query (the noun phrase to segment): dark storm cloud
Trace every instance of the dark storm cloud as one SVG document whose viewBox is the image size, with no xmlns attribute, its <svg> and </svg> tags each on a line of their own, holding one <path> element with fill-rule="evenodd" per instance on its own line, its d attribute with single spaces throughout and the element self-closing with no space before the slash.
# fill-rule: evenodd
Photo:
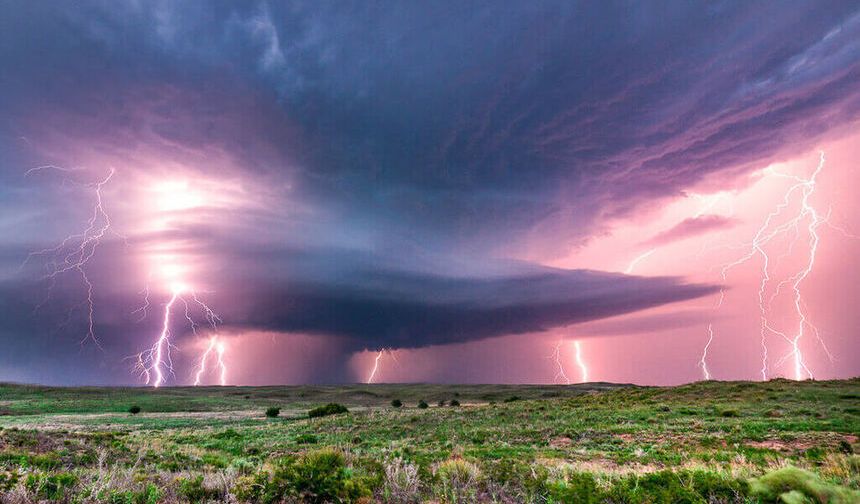
<svg viewBox="0 0 860 504">
<path fill-rule="evenodd" d="M 0 85 L 17 116 L 32 117 L 33 104 L 96 118 L 84 139 L 126 144 L 113 133 L 142 124 L 176 152 L 187 146 L 224 149 L 247 166 L 292 173 L 302 198 L 373 222 L 382 233 L 396 233 L 442 246 L 461 245 L 477 252 L 511 245 L 510 235 L 552 232 L 559 251 L 585 238 L 608 217 L 623 215 L 656 198 L 675 194 L 712 173 L 748 165 L 807 145 L 824 132 L 856 119 L 860 105 L 858 53 L 860 22 L 854 4 L 842 2 L 745 3 L 533 2 L 502 6 L 489 2 L 424 4 L 171 2 L 146 4 L 116 4 L 85 3 L 66 10 L 15 3 L 4 18 L 3 59 L 16 65 Z M 171 101 L 164 88 L 199 97 Z M 63 124 L 74 137 L 79 118 Z M 140 107 L 147 111 L 147 120 L 135 115 Z M 126 135 L 138 143 L 149 136 Z"/>
<path fill-rule="evenodd" d="M 658 246 L 685 239 L 702 234 L 727 228 L 735 225 L 737 221 L 735 219 L 717 215 L 700 215 L 702 216 L 692 217 L 684 220 L 671 228 L 659 233 L 643 243 L 646 245 Z"/>
<path fill-rule="evenodd" d="M 807 146 L 827 132 L 853 123 L 860 113 L 860 14 L 852 2 L 803 2 L 518 2 L 349 3 L 345 2 L 6 2 L 0 9 L 0 243 L 2 295 L 0 334 L 6 361 L 49 355 L 57 362 L 70 362 L 54 332 L 81 295 L 73 287 L 55 292 L 55 309 L 33 319 L 31 307 L 40 300 L 38 287 L 24 288 L 12 254 L 50 244 L 80 226 L 84 211 L 63 206 L 63 189 L 21 177 L 26 168 L 48 163 L 72 166 L 98 160 L 97 173 L 115 165 L 118 186 L 164 163 L 175 163 L 215 179 L 248 181 L 267 190 L 256 213 L 211 213 L 204 229 L 180 228 L 172 232 L 206 253 L 212 280 L 226 280 L 212 299 L 229 323 L 247 327 L 337 335 L 354 347 L 417 346 L 536 331 L 708 294 L 712 289 L 669 278 L 646 279 L 500 263 L 485 257 L 512 255 L 528 241 L 550 256 L 592 237 L 608 221 L 682 191 L 716 173 L 726 180 L 750 166 Z M 98 327 L 118 356 L 139 348 L 153 327 L 131 324 L 126 314 L 137 304 L 140 278 L 124 278 L 119 252 L 104 250 L 104 264 L 92 266 L 98 285 Z M 674 239 L 704 229 L 699 221 L 668 233 Z M 130 189 L 126 186 L 113 195 L 115 208 Z M 130 244 L 152 240 L 130 232 Z M 68 371 L 58 363 L 55 377 Z"/>
<path fill-rule="evenodd" d="M 226 242 L 208 241 L 204 248 L 219 250 L 226 268 L 218 276 L 218 292 L 204 294 L 209 305 L 215 306 L 233 330 L 264 330 L 340 337 L 343 350 L 416 347 L 470 341 L 504 335 L 535 332 L 712 294 L 715 286 L 688 284 L 677 278 L 645 278 L 583 270 L 562 270 L 506 261 L 467 269 L 481 274 L 455 275 L 433 271 L 433 262 L 409 263 L 415 269 L 404 270 L 405 262 L 356 251 L 239 248 Z M 5 349 L 11 353 L 38 348 L 39 360 L 59 359 L 68 352 L 64 345 L 49 344 L 62 336 L 74 344 L 86 334 L 82 287 L 74 274 L 62 277 L 50 291 L 46 282 L 35 284 L 27 276 L 0 284 L 1 315 L 6 333 L 28 335 L 10 342 Z M 100 287 L 95 291 L 96 329 L 104 348 L 115 357 L 135 355 L 158 333 L 160 317 L 156 314 L 141 322 L 133 310 L 142 303 L 142 295 L 116 280 L 114 271 L 128 271 L 123 243 L 107 244 L 92 267 L 91 281 Z M 192 336 L 189 330 L 176 327 L 173 335 L 176 343 Z M 150 298 L 155 314 L 164 301 L 153 291 Z M 126 379 L 129 370 L 120 368 L 116 379 Z M 47 302 L 34 311 L 32 307 L 51 294 Z"/>
</svg>

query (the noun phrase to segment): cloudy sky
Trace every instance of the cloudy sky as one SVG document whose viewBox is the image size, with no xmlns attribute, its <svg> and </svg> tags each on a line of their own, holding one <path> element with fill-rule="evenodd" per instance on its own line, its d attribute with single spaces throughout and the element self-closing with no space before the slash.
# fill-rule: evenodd
<svg viewBox="0 0 860 504">
<path fill-rule="evenodd" d="M 860 8 L 853 2 L 458 2 L 12 2 L 0 7 L 0 380 L 64 384 L 251 384 L 366 381 L 679 383 L 701 379 L 828 378 L 860 375 L 856 301 L 860 293 L 860 175 Z"/>
</svg>

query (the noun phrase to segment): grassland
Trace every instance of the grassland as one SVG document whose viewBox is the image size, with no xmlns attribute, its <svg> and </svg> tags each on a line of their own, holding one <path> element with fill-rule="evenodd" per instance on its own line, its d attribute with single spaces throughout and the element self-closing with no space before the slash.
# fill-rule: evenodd
<svg viewBox="0 0 860 504">
<path fill-rule="evenodd" d="M 671 388 L 594 384 L 571 386 L 502 386 L 382 385 L 322 387 L 236 387 L 141 389 L 135 388 L 57 388 L 0 384 L 0 502 L 100 502 L 123 503 L 188 502 L 643 502 L 813 502 L 860 503 L 860 413 L 860 379 L 816 382 L 705 382 Z M 309 419 L 307 411 L 328 402 L 347 405 L 349 413 Z M 270 419 L 263 412 L 279 407 L 279 416 Z M 139 406 L 141 413 L 129 414 L 131 406 Z M 390 405 L 397 398 L 403 407 Z M 429 407 L 417 408 L 422 399 Z"/>
</svg>

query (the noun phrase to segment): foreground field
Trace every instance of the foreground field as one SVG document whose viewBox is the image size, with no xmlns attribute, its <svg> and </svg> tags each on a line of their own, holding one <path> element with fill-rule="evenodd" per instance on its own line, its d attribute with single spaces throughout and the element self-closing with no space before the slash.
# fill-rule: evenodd
<svg viewBox="0 0 860 504">
<path fill-rule="evenodd" d="M 0 384 L 0 502 L 96 502 L 129 503 L 184 502 L 613 502 L 783 502 L 860 503 L 860 443 L 860 380 L 821 382 L 707 382 L 672 388 L 650 388 L 596 384 L 573 386 L 482 386 L 382 385 L 338 387 L 249 387 L 145 389 L 93 388 L 51 388 Z M 308 411 L 327 402 L 345 405 L 350 412 L 309 419 Z M 278 417 L 266 417 L 265 410 L 279 407 Z"/>
</svg>

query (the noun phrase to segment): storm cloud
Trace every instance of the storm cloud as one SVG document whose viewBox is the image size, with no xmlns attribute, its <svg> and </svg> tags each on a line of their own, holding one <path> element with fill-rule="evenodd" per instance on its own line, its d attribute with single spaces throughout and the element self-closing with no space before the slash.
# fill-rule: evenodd
<svg viewBox="0 0 860 504">
<path fill-rule="evenodd" d="M 215 2 L 149 2 L 5 3 L 0 20 L 0 134 L 0 260 L 2 339 L 15 349 L 4 358 L 54 352 L 51 327 L 62 326 L 81 295 L 73 277 L 63 279 L 40 318 L 30 315 L 42 288 L 37 267 L 17 268 L 30 251 L 58 243 L 89 218 L 92 188 L 50 176 L 24 177 L 27 168 L 45 165 L 83 167 L 88 174 L 118 173 L 104 194 L 119 236 L 109 236 L 90 268 L 96 281 L 97 325 L 113 356 L 131 354 L 152 326 L 128 318 L 147 279 L 134 255 L 160 241 L 169 241 L 169 252 L 192 258 L 228 326 L 341 337 L 348 348 L 422 347 L 545 330 L 708 295 L 716 288 L 675 277 L 643 278 L 596 271 L 556 269 L 512 260 L 537 247 L 542 257 L 557 258 L 605 232 L 609 223 L 678 196 L 699 183 L 728 183 L 751 168 L 808 148 L 824 134 L 849 128 L 860 116 L 860 13 L 851 2 L 668 2 L 435 2 L 426 4 L 325 2 Z M 192 212 L 172 209 L 164 229 L 152 231 L 142 213 L 154 199 L 142 189 L 177 174 L 211 182 L 218 197 Z M 657 246 L 733 225 L 728 218 L 703 216 L 686 220 L 647 241 Z"/>
</svg>

